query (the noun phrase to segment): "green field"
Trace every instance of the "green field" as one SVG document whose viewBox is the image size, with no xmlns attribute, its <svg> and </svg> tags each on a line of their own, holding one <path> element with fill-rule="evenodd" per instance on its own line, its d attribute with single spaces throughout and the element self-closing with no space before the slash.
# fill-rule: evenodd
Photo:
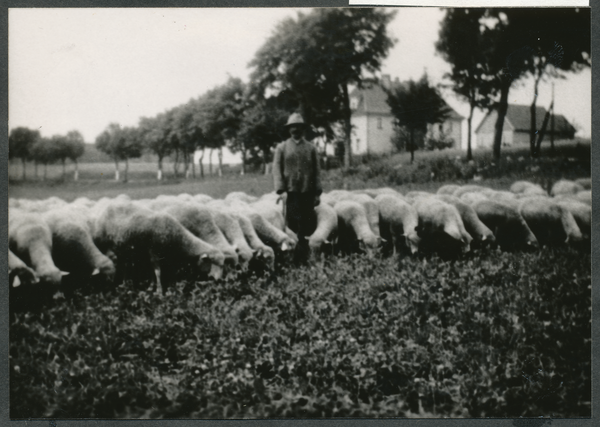
<svg viewBox="0 0 600 427">
<path fill-rule="evenodd" d="M 399 259 L 359 256 L 333 257 L 303 268 L 285 267 L 273 274 L 244 276 L 215 282 L 182 282 L 172 285 L 162 298 L 148 291 L 149 283 L 126 283 L 89 287 L 84 285 L 71 296 L 55 293 L 35 308 L 11 298 L 10 349 L 10 415 L 14 418 L 139 418 L 399 417 L 591 417 L 591 256 L 589 248 L 544 248 L 532 253 L 503 253 L 496 250 L 479 250 L 448 261 L 431 254 Z M 557 179 L 590 176 L 589 142 L 560 144 L 557 156 L 530 161 L 525 150 L 506 150 L 501 164 L 493 166 L 488 152 L 477 152 L 474 166 L 458 160 L 453 152 L 417 153 L 417 162 L 411 165 L 405 153 L 389 158 L 371 158 L 343 175 L 338 169 L 324 172 L 324 189 L 372 187 L 387 185 L 406 191 L 413 189 L 435 190 L 446 182 L 475 183 L 506 189 L 516 179 L 528 179 L 546 186 Z M 10 197 L 45 198 L 55 195 L 70 201 L 79 196 L 96 198 L 126 193 L 137 199 L 161 194 L 204 193 L 219 198 L 234 190 L 257 195 L 273 190 L 271 176 L 230 173 L 193 180 L 166 180 L 160 184 L 143 174 L 153 174 L 154 164 L 139 163 L 127 184 L 93 177 L 105 166 L 98 163 L 82 165 L 81 181 L 11 181 Z M 454 175 L 472 166 L 462 177 Z"/>
</svg>

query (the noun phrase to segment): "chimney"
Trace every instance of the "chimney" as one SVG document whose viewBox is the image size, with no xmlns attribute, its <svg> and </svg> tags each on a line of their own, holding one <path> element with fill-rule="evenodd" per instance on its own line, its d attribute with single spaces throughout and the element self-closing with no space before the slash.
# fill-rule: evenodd
<svg viewBox="0 0 600 427">
<path fill-rule="evenodd" d="M 386 89 L 391 89 L 391 79 L 389 74 L 382 74 L 381 79 L 381 85 Z"/>
</svg>

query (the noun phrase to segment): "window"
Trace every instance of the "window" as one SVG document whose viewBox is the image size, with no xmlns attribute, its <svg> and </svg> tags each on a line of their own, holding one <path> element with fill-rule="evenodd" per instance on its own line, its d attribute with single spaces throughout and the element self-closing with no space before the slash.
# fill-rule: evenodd
<svg viewBox="0 0 600 427">
<path fill-rule="evenodd" d="M 350 100 L 350 107 L 353 111 L 354 110 L 358 108 L 359 99 L 356 97 L 352 97 Z"/>
<path fill-rule="evenodd" d="M 383 129 L 382 122 L 382 118 L 377 118 L 377 128 L 379 129 Z"/>
</svg>

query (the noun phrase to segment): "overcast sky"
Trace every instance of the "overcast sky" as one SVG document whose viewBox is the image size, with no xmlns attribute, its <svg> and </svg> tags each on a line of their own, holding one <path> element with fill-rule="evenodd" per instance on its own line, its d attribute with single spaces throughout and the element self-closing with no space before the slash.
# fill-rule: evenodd
<svg viewBox="0 0 600 427">
<path fill-rule="evenodd" d="M 229 75 L 248 81 L 250 71 L 246 66 L 279 21 L 288 16 L 295 16 L 296 9 L 26 9 L 9 9 L 9 128 L 24 126 L 38 129 L 42 135 L 64 134 L 73 129 L 79 130 L 90 144 L 112 122 L 134 127 L 142 116 L 152 116 L 183 103 L 226 81 Z M 432 83 L 439 83 L 449 67 L 435 52 L 434 44 L 438 36 L 439 24 L 444 12 L 436 8 L 401 8 L 388 29 L 398 41 L 383 65 L 381 72 L 403 80 L 419 78 L 426 69 Z M 591 135 L 591 74 L 590 69 L 555 83 L 556 112 L 565 115 L 586 136 Z M 512 88 L 509 103 L 530 104 L 533 96 L 530 80 Z M 445 100 L 465 117 L 469 113 L 466 104 L 448 92 Z M 547 107 L 550 102 L 550 84 L 545 82 L 540 89 L 538 105 Z M 476 126 L 483 115 L 479 112 L 473 121 Z"/>
</svg>

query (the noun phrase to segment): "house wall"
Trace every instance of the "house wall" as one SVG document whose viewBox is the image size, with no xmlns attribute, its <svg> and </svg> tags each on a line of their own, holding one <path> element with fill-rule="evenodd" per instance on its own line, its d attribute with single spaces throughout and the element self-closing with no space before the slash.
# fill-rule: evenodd
<svg viewBox="0 0 600 427">
<path fill-rule="evenodd" d="M 353 129 L 351 139 L 353 154 L 363 154 L 370 153 L 374 154 L 389 153 L 395 151 L 391 141 L 394 131 L 394 120 L 392 116 L 381 114 L 364 115 L 352 116 L 352 121 Z"/>
<path fill-rule="evenodd" d="M 453 148 L 461 148 L 462 138 L 462 120 L 449 119 L 444 122 L 440 124 L 428 125 L 428 136 L 435 139 L 439 139 L 442 133 L 448 138 L 453 139 L 454 143 Z"/>
<path fill-rule="evenodd" d="M 492 111 L 489 115 L 485 117 L 476 132 L 476 143 L 478 148 L 484 148 L 491 149 L 493 145 L 495 130 L 495 125 L 497 118 L 497 111 Z M 502 139 L 502 146 L 510 146 L 514 144 L 514 129 L 511 123 L 505 119 L 503 128 Z"/>
<path fill-rule="evenodd" d="M 353 154 L 361 154 L 366 153 L 367 145 L 367 116 L 363 115 L 358 116 L 352 116 L 351 121 L 353 127 L 351 135 L 351 146 Z"/>
<path fill-rule="evenodd" d="M 530 141 L 530 137 L 529 132 L 526 132 L 521 131 L 517 132 L 513 132 L 513 144 L 518 145 L 529 145 Z"/>
</svg>

